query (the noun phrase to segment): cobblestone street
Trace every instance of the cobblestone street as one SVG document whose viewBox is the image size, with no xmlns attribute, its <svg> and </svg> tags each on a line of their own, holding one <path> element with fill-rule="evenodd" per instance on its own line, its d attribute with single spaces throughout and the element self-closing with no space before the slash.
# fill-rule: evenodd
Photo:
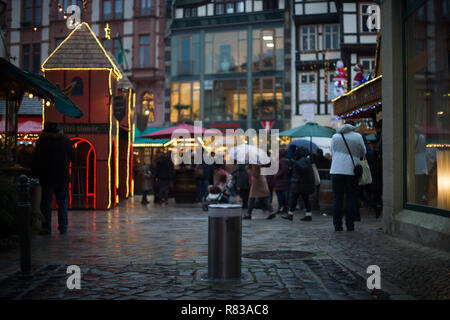
<svg viewBox="0 0 450 320">
<path fill-rule="evenodd" d="M 380 228 L 381 222 L 376 220 L 371 213 L 363 213 L 362 222 L 357 223 L 355 233 L 336 233 L 332 225 L 332 217 L 315 213 L 312 223 L 300 223 L 301 212 L 297 212 L 293 223 L 279 217 L 268 222 L 261 211 L 256 210 L 253 221 L 243 221 L 243 250 L 242 269 L 243 277 L 240 281 L 223 283 L 206 281 L 208 246 L 208 215 L 201 210 L 199 205 L 183 206 L 172 204 L 165 208 L 149 205 L 145 207 L 139 204 L 140 196 L 133 200 L 125 201 L 117 208 L 108 212 L 98 212 L 69 211 L 69 231 L 65 236 L 55 232 L 50 236 L 35 236 L 32 241 L 32 261 L 34 276 L 32 280 L 20 279 L 18 248 L 0 252 L 0 299 L 244 299 L 248 300 L 329 299 L 450 299 L 450 254 L 383 234 Z M 371 265 L 378 265 L 381 269 L 381 291 L 371 292 L 366 288 L 366 268 Z M 67 265 L 80 265 L 82 273 L 81 290 L 67 290 Z M 298 251 L 307 252 L 302 257 L 292 254 Z M 271 252 L 268 260 L 260 252 Z M 56 231 L 56 214 L 53 221 Z"/>
</svg>

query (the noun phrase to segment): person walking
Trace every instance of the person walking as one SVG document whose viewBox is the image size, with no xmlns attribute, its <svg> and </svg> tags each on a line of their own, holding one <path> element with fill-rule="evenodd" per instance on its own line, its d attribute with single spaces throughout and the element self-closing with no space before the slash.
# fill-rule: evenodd
<svg viewBox="0 0 450 320">
<path fill-rule="evenodd" d="M 256 199 L 260 200 L 263 206 L 263 210 L 270 213 L 267 219 L 269 220 L 273 219 L 277 215 L 273 212 L 273 208 L 269 200 L 269 190 L 267 182 L 265 176 L 261 175 L 261 166 L 257 165 L 249 165 L 247 168 L 248 172 L 251 177 L 251 184 L 249 197 L 249 201 L 247 213 L 243 218 L 245 220 L 252 220 L 252 213 L 255 205 Z"/>
<path fill-rule="evenodd" d="M 171 160 L 168 155 L 164 153 L 156 160 L 156 170 L 155 174 L 158 180 L 159 184 L 159 199 L 161 203 L 167 205 L 169 197 L 169 182 L 173 175 L 173 164 Z"/>
<path fill-rule="evenodd" d="M 360 159 L 365 156 L 366 150 L 362 136 L 355 131 L 356 127 L 350 124 L 346 124 L 339 128 L 337 132 L 332 138 L 331 144 L 332 162 L 330 172 L 332 179 L 333 201 L 334 208 L 333 215 L 333 222 L 336 231 L 343 231 L 342 223 L 343 213 L 343 207 L 344 195 L 346 199 L 346 204 L 345 219 L 347 231 L 354 231 L 354 226 L 357 191 L 359 177 L 355 176 L 355 167 L 360 164 Z"/>
<path fill-rule="evenodd" d="M 148 204 L 149 202 L 147 198 L 148 195 L 152 188 L 151 180 L 152 178 L 152 174 L 150 168 L 151 167 L 144 162 L 143 166 L 142 167 L 142 174 L 143 184 L 142 182 L 143 190 L 143 194 L 141 203 L 144 205 Z"/>
<path fill-rule="evenodd" d="M 285 149 L 281 149 L 279 153 L 279 169 L 274 178 L 274 186 L 277 197 L 278 203 L 278 208 L 277 213 L 288 213 L 289 209 L 287 198 L 288 174 L 288 167 L 287 152 Z"/>
<path fill-rule="evenodd" d="M 51 234 L 52 224 L 52 199 L 54 193 L 58 209 L 58 229 L 61 234 L 66 234 L 68 227 L 68 187 L 70 179 L 70 173 L 69 168 L 70 164 L 74 159 L 74 152 L 71 141 L 63 135 L 57 123 L 51 122 L 45 122 L 43 131 L 37 141 L 35 149 L 33 153 L 32 168 L 32 175 L 38 177 L 42 188 L 41 203 L 40 208 L 44 218 L 42 234 Z"/>
<path fill-rule="evenodd" d="M 251 185 L 250 184 L 250 178 L 248 173 L 244 164 L 238 164 L 235 168 L 231 173 L 235 178 L 236 184 L 236 186 L 238 190 L 239 195 L 242 201 L 242 207 L 243 211 L 248 209 L 248 205 L 250 190 Z"/>
<path fill-rule="evenodd" d="M 291 194 L 290 199 L 290 209 L 288 213 L 282 216 L 285 219 L 292 221 L 297 204 L 300 198 L 303 200 L 306 211 L 304 218 L 300 221 L 312 221 L 312 210 L 309 196 L 315 192 L 315 181 L 314 174 L 311 162 L 309 158 L 309 150 L 303 147 L 297 147 L 294 153 L 294 161 L 291 162 L 291 183 L 290 190 Z"/>
</svg>

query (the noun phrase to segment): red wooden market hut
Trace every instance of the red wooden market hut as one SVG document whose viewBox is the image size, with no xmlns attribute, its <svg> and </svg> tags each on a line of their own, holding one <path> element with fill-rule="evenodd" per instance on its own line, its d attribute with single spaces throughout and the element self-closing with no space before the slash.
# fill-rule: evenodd
<svg viewBox="0 0 450 320">
<path fill-rule="evenodd" d="M 43 73 L 48 80 L 62 88 L 74 86 L 69 98 L 82 110 L 84 115 L 79 119 L 69 118 L 60 113 L 52 106 L 44 106 L 43 121 L 54 121 L 60 125 L 65 135 L 71 139 L 76 150 L 76 158 L 71 164 L 71 177 L 69 201 L 69 207 L 73 209 L 93 209 L 106 210 L 116 206 L 121 199 L 125 199 L 132 195 L 133 178 L 132 173 L 132 146 L 134 127 L 134 114 L 135 94 L 131 85 L 110 55 L 103 47 L 87 23 L 83 23 L 78 25 L 47 59 L 42 66 Z"/>
</svg>

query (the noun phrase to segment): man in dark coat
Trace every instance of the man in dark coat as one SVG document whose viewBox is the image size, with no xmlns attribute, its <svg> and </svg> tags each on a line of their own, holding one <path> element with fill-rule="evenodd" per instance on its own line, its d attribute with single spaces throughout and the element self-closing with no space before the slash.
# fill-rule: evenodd
<svg viewBox="0 0 450 320">
<path fill-rule="evenodd" d="M 169 182 L 173 175 L 173 170 L 174 170 L 172 161 L 167 154 L 162 154 L 156 161 L 156 171 L 155 173 L 160 185 L 160 193 L 159 198 L 162 203 L 168 204 L 169 192 Z"/>
<path fill-rule="evenodd" d="M 52 122 L 45 122 L 44 129 L 36 143 L 36 147 L 33 154 L 32 173 L 39 178 L 42 188 L 41 211 L 45 219 L 43 226 L 43 234 L 51 234 L 52 202 L 52 196 L 55 194 L 58 210 L 58 228 L 61 234 L 66 234 L 68 225 L 68 217 L 67 213 L 68 207 L 68 186 L 70 179 L 69 167 L 74 158 L 74 153 L 71 141 L 61 133 L 57 124 Z"/>
<path fill-rule="evenodd" d="M 301 196 L 305 204 L 306 212 L 305 217 L 301 221 L 312 221 L 312 211 L 309 196 L 315 192 L 315 182 L 314 175 L 310 159 L 308 158 L 309 152 L 305 147 L 297 147 L 294 154 L 294 161 L 291 161 L 290 167 L 291 179 L 291 184 L 290 189 L 291 195 L 290 212 L 282 217 L 292 221 L 297 202 Z"/>
</svg>

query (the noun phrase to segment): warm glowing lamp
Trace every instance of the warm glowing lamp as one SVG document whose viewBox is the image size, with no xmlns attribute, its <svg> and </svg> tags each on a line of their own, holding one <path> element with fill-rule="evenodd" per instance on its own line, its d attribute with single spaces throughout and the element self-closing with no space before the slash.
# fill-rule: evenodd
<svg viewBox="0 0 450 320">
<path fill-rule="evenodd" d="M 30 94 L 28 95 L 30 99 L 33 99 L 34 95 L 32 93 L 28 93 Z"/>
<path fill-rule="evenodd" d="M 437 166 L 438 200 L 438 207 L 446 210 L 450 210 L 450 150 L 443 151 L 437 151 Z"/>
</svg>

